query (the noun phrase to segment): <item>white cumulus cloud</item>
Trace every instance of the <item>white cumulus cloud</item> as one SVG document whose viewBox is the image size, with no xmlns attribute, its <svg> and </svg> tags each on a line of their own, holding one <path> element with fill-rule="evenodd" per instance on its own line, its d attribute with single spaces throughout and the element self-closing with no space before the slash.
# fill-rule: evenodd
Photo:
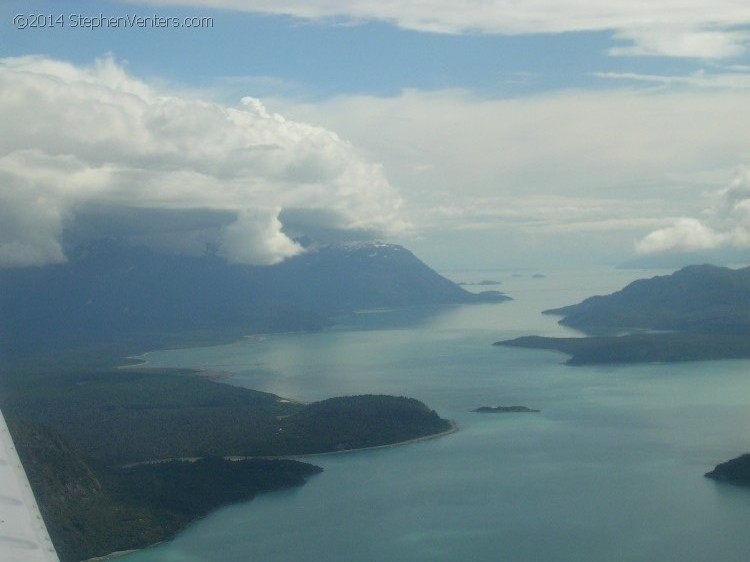
<svg viewBox="0 0 750 562">
<path fill-rule="evenodd" d="M 696 219 L 690 218 L 679 218 L 670 226 L 656 230 L 650 233 L 636 244 L 637 252 L 647 254 L 665 252 L 680 252 L 698 250 L 714 249 L 724 244 L 728 239 L 726 233 L 717 232 Z"/>
<path fill-rule="evenodd" d="M 64 226 L 75 219 L 76 210 L 93 205 L 150 209 L 223 211 L 235 217 L 234 223 L 220 225 L 219 251 L 230 261 L 271 264 L 302 251 L 287 235 L 278 215 L 285 209 L 323 213 L 332 229 L 389 233 L 409 226 L 400 215 L 401 199 L 378 165 L 367 160 L 356 148 L 330 131 L 268 112 L 260 101 L 247 96 L 236 108 L 220 105 L 185 93 L 165 91 L 132 77 L 110 57 L 84 68 L 64 62 L 32 56 L 0 59 L 0 266 L 36 265 L 65 260 L 61 238 Z"/>
<path fill-rule="evenodd" d="M 636 243 L 636 251 L 645 254 L 714 249 L 723 247 L 750 248 L 750 171 L 741 167 L 730 186 L 716 193 L 717 204 L 705 210 L 703 219 L 684 217 L 675 220 L 673 224 L 653 231 Z"/>
</svg>

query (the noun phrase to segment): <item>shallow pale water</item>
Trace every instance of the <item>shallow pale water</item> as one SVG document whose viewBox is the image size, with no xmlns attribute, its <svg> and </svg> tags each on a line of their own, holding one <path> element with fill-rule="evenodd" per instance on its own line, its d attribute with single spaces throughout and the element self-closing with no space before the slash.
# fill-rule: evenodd
<svg viewBox="0 0 750 562">
<path fill-rule="evenodd" d="M 750 550 L 750 490 L 715 483 L 701 476 L 718 462 L 750 450 L 750 360 L 661 365 L 566 367 L 563 354 L 491 346 L 492 341 L 527 334 L 573 334 L 539 311 L 576 302 L 585 296 L 616 290 L 642 272 L 602 272 L 548 272 L 547 278 L 511 277 L 505 272 L 490 273 L 515 300 L 504 304 L 460 306 L 362 314 L 342 319 L 337 329 L 315 334 L 272 335 L 218 347 L 150 353 L 145 357 L 152 366 L 187 366 L 231 371 L 231 383 L 302 400 L 366 392 L 415 396 L 459 424 L 458 434 L 402 447 L 313 458 L 325 471 L 300 488 L 261 496 L 251 502 L 223 508 L 184 532 L 172 542 L 128 556 L 126 561 L 387 561 L 453 560 L 574 561 L 712 560 L 745 561 Z M 481 405 L 525 405 L 543 412 L 515 414 L 477 414 L 470 411 Z M 488 277 L 482 273 L 459 275 L 455 279 L 472 281 Z"/>
</svg>

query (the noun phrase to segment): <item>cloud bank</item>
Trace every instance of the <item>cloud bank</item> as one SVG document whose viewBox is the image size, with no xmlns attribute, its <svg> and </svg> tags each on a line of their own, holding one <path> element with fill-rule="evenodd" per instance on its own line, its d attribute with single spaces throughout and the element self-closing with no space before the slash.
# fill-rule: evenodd
<svg viewBox="0 0 750 562">
<path fill-rule="evenodd" d="M 675 0 L 645 1 L 623 0 L 504 0 L 477 1 L 425 0 L 414 2 L 390 0 L 350 0 L 345 2 L 326 0 L 141 0 L 142 3 L 157 5 L 190 5 L 250 12 L 286 15 L 308 20 L 381 21 L 392 23 L 404 29 L 437 33 L 475 33 L 507 35 L 609 31 L 620 44 L 610 50 L 610 54 L 633 56 L 651 55 L 716 59 L 734 57 L 746 52 L 750 36 L 746 29 L 750 22 L 750 6 L 745 0 Z"/>
<path fill-rule="evenodd" d="M 637 252 L 643 254 L 678 252 L 686 252 L 698 250 L 710 250 L 727 247 L 734 248 L 750 248 L 750 170 L 741 168 L 729 186 L 715 194 L 716 204 L 703 211 L 704 219 L 685 217 L 677 218 L 672 225 L 652 231 L 635 245 Z"/>
<path fill-rule="evenodd" d="M 592 91 L 559 91 L 520 98 L 490 99 L 455 90 L 430 92 L 407 90 L 394 97 L 347 95 L 312 104 L 270 99 L 269 104 L 297 119 L 337 130 L 383 162 L 392 180 L 401 186 L 409 213 L 420 232 L 504 227 L 529 233 L 582 232 L 617 230 L 623 233 L 622 251 L 631 251 L 633 242 L 652 229 L 665 225 L 665 217 L 691 216 L 706 205 L 702 194 L 725 183 L 734 168 L 750 154 L 750 117 L 746 90 L 732 87 L 690 90 L 682 88 L 651 90 L 615 89 Z"/>
<path fill-rule="evenodd" d="M 285 208 L 302 223 L 309 213 L 331 232 L 374 233 L 398 232 L 409 225 L 400 217 L 401 198 L 385 177 L 380 166 L 367 160 L 357 149 L 331 131 L 269 113 L 257 98 L 245 97 L 238 107 L 229 107 L 199 99 L 193 95 L 161 90 L 133 77 L 109 57 L 86 69 L 40 56 L 0 59 L 0 266 L 27 266 L 64 261 L 65 257 L 61 236 L 64 228 L 75 223 L 77 214 L 94 208 L 144 210 L 166 210 L 174 223 L 171 232 L 160 232 L 160 242 L 192 240 L 198 245 L 211 241 L 228 261 L 270 265 L 303 250 L 286 233 L 295 226 L 283 224 L 279 217 Z M 193 229 L 196 211 L 222 219 Z M 139 224 L 132 223 L 128 234 L 145 236 L 150 227 Z M 135 211 L 119 217 L 139 216 Z M 181 213 L 190 218 L 180 224 Z"/>
</svg>

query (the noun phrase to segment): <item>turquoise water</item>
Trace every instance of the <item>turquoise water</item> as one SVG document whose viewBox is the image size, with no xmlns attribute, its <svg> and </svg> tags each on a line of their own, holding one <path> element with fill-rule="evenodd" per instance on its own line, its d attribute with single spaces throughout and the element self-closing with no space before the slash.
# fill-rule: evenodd
<svg viewBox="0 0 750 562">
<path fill-rule="evenodd" d="M 486 560 L 545 561 L 746 560 L 750 549 L 750 490 L 717 484 L 701 476 L 715 464 L 750 449 L 750 361 L 726 361 L 663 365 L 567 367 L 561 354 L 490 346 L 494 340 L 532 333 L 574 335 L 539 311 L 575 302 L 586 296 L 616 290 L 642 272 L 550 272 L 546 278 L 512 277 L 504 272 L 464 272 L 459 281 L 502 277 L 503 289 L 516 299 L 500 305 L 473 305 L 361 314 L 344 318 L 336 329 L 316 334 L 270 335 L 223 346 L 151 353 L 145 357 L 153 366 L 187 366 L 231 371 L 231 383 L 303 400 L 366 392 L 402 394 L 419 398 L 459 425 L 459 433 L 407 446 L 314 458 L 325 470 L 301 488 L 262 496 L 251 502 L 223 508 L 185 531 L 172 542 L 128 556 L 127 562 L 164 561 L 482 561 Z M 479 405 L 524 405 L 542 410 L 539 414 L 482 415 L 470 412 Z"/>
</svg>

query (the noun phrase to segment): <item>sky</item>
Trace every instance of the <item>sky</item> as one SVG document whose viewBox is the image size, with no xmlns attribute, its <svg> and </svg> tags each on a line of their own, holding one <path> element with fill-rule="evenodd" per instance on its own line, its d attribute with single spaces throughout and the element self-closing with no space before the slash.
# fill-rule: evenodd
<svg viewBox="0 0 750 562">
<path fill-rule="evenodd" d="M 306 250 L 297 238 L 303 234 L 320 242 L 376 239 L 403 244 L 437 269 L 616 265 L 634 258 L 699 253 L 750 261 L 750 5 L 744 0 L 517 0 L 411 1 L 255 0 L 5 1 L 0 8 L 0 267 L 32 267 L 65 261 L 70 239 L 113 235 L 179 253 L 199 254 L 210 246 L 231 263 L 273 264 Z"/>
</svg>

